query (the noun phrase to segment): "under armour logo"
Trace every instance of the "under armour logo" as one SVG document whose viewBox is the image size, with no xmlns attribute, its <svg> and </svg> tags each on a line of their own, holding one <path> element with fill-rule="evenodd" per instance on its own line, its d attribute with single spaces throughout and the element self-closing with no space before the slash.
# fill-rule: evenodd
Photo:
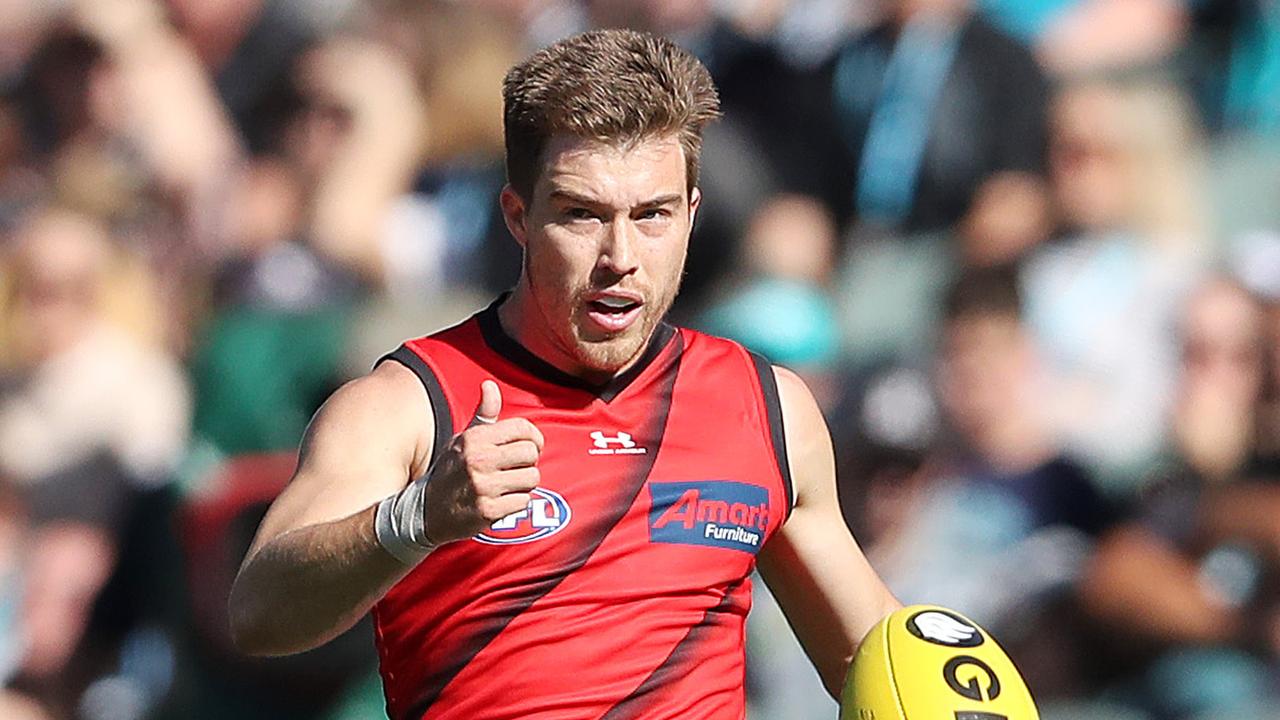
<svg viewBox="0 0 1280 720">
<path fill-rule="evenodd" d="M 598 448 L 607 448 L 612 444 L 617 444 L 625 448 L 634 448 L 636 444 L 629 433 L 619 432 L 616 437 L 608 437 L 601 431 L 592 431 L 590 435 L 593 440 L 593 444 Z"/>
<path fill-rule="evenodd" d="M 629 433 L 623 432 L 617 432 L 615 436 L 609 436 L 598 430 L 590 433 L 594 448 L 589 449 L 589 453 L 595 455 L 630 454 L 644 454 L 646 449 L 638 446 Z"/>
</svg>

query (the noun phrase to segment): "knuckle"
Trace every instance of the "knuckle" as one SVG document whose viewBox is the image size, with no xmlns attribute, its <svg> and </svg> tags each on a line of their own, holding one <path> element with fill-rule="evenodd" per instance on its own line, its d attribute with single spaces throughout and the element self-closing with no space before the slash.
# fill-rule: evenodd
<svg viewBox="0 0 1280 720">
<path fill-rule="evenodd" d="M 535 441 L 540 440 L 542 436 L 538 427 L 530 420 L 524 419 L 525 431 L 529 437 Z"/>
<path fill-rule="evenodd" d="M 497 499 L 486 497 L 477 498 L 476 507 L 477 511 L 482 518 L 487 521 L 494 521 L 503 518 L 501 503 Z"/>
<path fill-rule="evenodd" d="M 512 439 L 518 439 L 526 437 L 529 433 L 530 422 L 524 418 L 511 418 L 508 422 L 507 429 Z"/>
<path fill-rule="evenodd" d="M 491 479 L 487 475 L 481 474 L 471 475 L 470 482 L 471 490 L 474 496 L 478 499 L 484 499 L 492 495 L 493 484 Z"/>
<path fill-rule="evenodd" d="M 473 475 L 484 471 L 490 468 L 492 464 L 491 453 L 486 449 L 474 448 L 465 454 L 465 460 L 468 469 Z"/>
</svg>

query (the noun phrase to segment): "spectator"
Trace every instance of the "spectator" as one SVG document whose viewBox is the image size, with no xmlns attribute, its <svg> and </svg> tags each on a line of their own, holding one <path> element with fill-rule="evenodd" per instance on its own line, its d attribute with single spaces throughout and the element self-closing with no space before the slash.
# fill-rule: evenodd
<svg viewBox="0 0 1280 720">
<path fill-rule="evenodd" d="M 90 53 L 81 88 L 82 118 L 69 118 L 82 124 L 61 142 L 60 154 L 76 151 L 99 155 L 101 163 L 119 165 L 118 172 L 132 175 L 132 182 L 173 202 L 184 222 L 198 222 L 203 206 L 215 196 L 239 155 L 238 139 L 207 75 L 187 43 L 165 22 L 163 9 L 153 0 L 78 0 L 72 3 L 68 17 L 75 34 Z"/>
<path fill-rule="evenodd" d="M 938 444 L 922 470 L 907 478 L 915 487 L 897 488 L 898 511 L 881 515 L 898 518 L 897 526 L 871 527 L 873 563 L 904 602 L 932 602 L 959 609 L 990 628 L 1010 649 L 1040 700 L 1049 701 L 1080 689 L 1083 658 L 1071 621 L 1070 594 L 1095 538 L 1109 523 L 1109 511 L 1086 473 L 1057 447 L 1041 412 L 1043 400 L 1038 394 L 1040 371 L 1032 342 L 1022 323 L 1015 275 L 1006 269 L 992 269 L 962 274 L 947 295 L 936 382 L 948 433 Z M 869 487 L 867 495 L 886 493 Z"/>
<path fill-rule="evenodd" d="M 138 493 L 168 482 L 185 448 L 188 418 L 185 380 L 173 359 L 129 333 L 118 314 L 119 284 L 137 276 L 122 274 L 117 250 L 100 227 L 90 219 L 66 211 L 48 209 L 20 225 L 11 258 L 12 296 L 5 311 L 9 368 L 0 397 L 0 473 L 11 479 L 29 518 L 17 569 L 21 595 L 12 629 L 20 647 L 15 681 L 45 702 L 56 718 L 70 717 L 99 656 L 81 651 L 91 634 L 92 611 L 117 562 L 131 504 Z"/>
<path fill-rule="evenodd" d="M 821 405 L 829 408 L 834 400 L 834 389 L 830 375 L 836 359 L 837 339 L 833 309 L 826 291 L 836 239 L 834 224 L 828 212 L 812 198 L 785 195 L 772 198 L 751 219 L 737 274 L 743 280 L 727 287 L 698 320 L 698 325 L 713 333 L 732 338 L 775 361 L 803 374 Z"/>
<path fill-rule="evenodd" d="M 185 379 L 173 359 L 129 334 L 130 319 L 111 314 L 122 309 L 111 302 L 130 293 L 119 284 L 131 281 L 103 229 L 87 217 L 49 209 L 20 226 L 12 258 L 13 297 L 6 314 L 8 338 L 4 345 L 14 381 L 0 399 L 0 468 L 19 483 L 31 483 L 82 462 L 104 449 L 119 461 L 132 481 L 145 485 L 167 481 L 182 454 L 188 427 L 188 400 Z M 134 328 L 146 319 L 132 319 Z"/>
<path fill-rule="evenodd" d="M 1201 197 L 1197 193 L 1199 136 L 1186 97 L 1167 84 L 1142 78 L 1129 81 L 1086 81 L 1065 86 L 1053 103 L 1051 161 L 1053 184 L 1063 230 L 1060 237 L 1029 260 L 1023 274 L 1030 327 L 1047 366 L 1053 430 L 1070 451 L 1101 473 L 1100 480 L 1119 492 L 1127 491 L 1155 459 L 1163 443 L 1176 365 L 1176 345 L 1169 333 L 1183 298 L 1209 260 Z"/>
<path fill-rule="evenodd" d="M 1017 257 L 1042 238 L 1046 200 L 1044 186 L 1046 81 L 1028 50 L 987 23 L 965 0 L 899 0 L 883 4 L 883 20 L 869 31 L 846 42 L 835 57 L 816 72 L 781 85 L 778 100 L 800 122 L 777 148 L 779 165 L 794 185 L 823 199 L 844 227 L 855 226 L 898 235 L 962 230 L 973 261 L 988 264 Z"/>
<path fill-rule="evenodd" d="M 405 58 L 374 41 L 342 38 L 331 40 L 302 57 L 296 73 L 301 104 L 284 125 L 275 156 L 255 157 L 235 178 L 225 205 L 221 265 L 215 273 L 215 306 L 195 347 L 192 374 L 197 389 L 196 428 L 199 435 L 222 452 L 272 451 L 294 446 L 319 400 L 340 383 L 351 309 L 358 300 L 387 283 L 407 266 L 384 246 L 382 233 L 397 199 L 407 191 L 422 153 L 422 98 Z"/>
<path fill-rule="evenodd" d="M 520 250 L 510 239 L 499 214 L 497 197 L 504 183 L 501 83 L 507 68 L 517 60 L 523 28 L 516 19 L 484 5 L 434 2 L 411 4 L 388 14 L 387 23 L 398 28 L 389 34 L 389 41 L 408 61 L 412 75 L 421 90 L 421 110 L 425 118 L 422 149 L 409 184 L 393 202 L 390 213 L 380 226 L 387 286 L 394 301 L 409 306 L 430 306 L 453 292 L 476 287 L 504 289 L 515 279 L 520 264 Z"/>
<path fill-rule="evenodd" d="M 1260 403 L 1266 378 L 1263 315 L 1257 301 L 1233 283 L 1219 279 L 1203 284 L 1187 306 L 1182 325 L 1182 360 L 1172 452 L 1168 468 L 1151 477 L 1129 520 L 1107 535 L 1087 574 L 1082 593 L 1091 611 L 1115 634 L 1117 654 L 1131 663 L 1137 697 L 1161 718 L 1250 717 L 1276 704 L 1272 681 L 1280 651 L 1280 597 L 1276 593 L 1280 553 L 1280 490 L 1274 479 L 1251 471 Z"/>
<path fill-rule="evenodd" d="M 273 88 L 289 73 L 297 58 L 311 42 L 333 28 L 356 3 L 352 0 L 340 0 L 304 7 L 294 0 L 237 0 L 233 2 L 202 2 L 198 0 L 162 0 L 176 32 L 181 34 L 210 78 L 223 105 L 251 150 L 261 151 L 269 142 Z"/>
</svg>

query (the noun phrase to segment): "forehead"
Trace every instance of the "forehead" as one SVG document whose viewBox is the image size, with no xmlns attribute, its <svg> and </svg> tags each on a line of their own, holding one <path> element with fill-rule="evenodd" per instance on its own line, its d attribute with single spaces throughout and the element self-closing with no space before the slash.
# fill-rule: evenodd
<svg viewBox="0 0 1280 720">
<path fill-rule="evenodd" d="M 952 343 L 960 343 L 969 346 L 1017 339 L 1021 334 L 1021 323 L 1013 313 L 995 311 L 983 312 L 968 312 L 947 321 L 947 339 Z"/>
<path fill-rule="evenodd" d="M 547 197 L 559 191 L 612 204 L 627 205 L 674 193 L 684 194 L 686 190 L 686 168 L 683 148 L 675 135 L 657 136 L 626 144 L 618 144 L 564 134 L 556 134 L 548 141 L 544 154 L 543 167 L 535 187 L 534 196 Z"/>
<path fill-rule="evenodd" d="M 1261 308 L 1243 290 L 1224 284 L 1219 284 L 1202 290 L 1192 301 L 1187 313 L 1185 323 L 1188 336 L 1226 339 L 1250 337 L 1261 334 L 1263 317 Z"/>
</svg>

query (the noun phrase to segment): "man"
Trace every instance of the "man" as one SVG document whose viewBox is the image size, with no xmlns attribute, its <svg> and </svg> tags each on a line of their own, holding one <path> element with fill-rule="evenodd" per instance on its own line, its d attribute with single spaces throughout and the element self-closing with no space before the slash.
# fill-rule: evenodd
<svg viewBox="0 0 1280 720">
<path fill-rule="evenodd" d="M 1021 293 L 1013 267 L 969 269 L 956 278 L 942 299 L 934 383 L 944 430 L 933 439 L 927 460 L 907 474 L 877 472 L 861 496 L 869 499 L 865 513 L 870 527 L 860 535 L 878 569 L 906 602 L 925 600 L 962 609 L 999 638 L 1041 702 L 1078 694 L 1098 660 L 1087 655 L 1073 594 L 1096 540 L 1112 520 L 1110 510 L 1088 474 L 1055 442 L 1044 409 L 1040 362 L 1023 318 Z"/>
<path fill-rule="evenodd" d="M 770 155 L 790 190 L 819 197 L 833 210 L 845 236 L 911 238 L 947 234 L 967 261 L 985 267 L 1015 260 L 1044 237 L 1049 205 L 1044 183 L 1047 81 L 1030 50 L 989 23 L 971 0 L 878 0 L 861 4 L 875 14 L 875 23 L 844 41 L 835 53 L 811 72 L 794 73 L 794 80 L 766 85 L 773 103 L 788 110 L 778 123 L 787 130 L 762 151 Z"/>
<path fill-rule="evenodd" d="M 716 91 L 704 66 L 668 41 L 626 30 L 581 34 L 545 49 L 511 71 L 504 86 L 508 184 L 500 198 L 506 224 L 525 252 L 523 273 L 514 290 L 462 325 L 407 343 L 367 376 L 342 387 L 318 412 L 303 442 L 296 476 L 265 518 L 231 594 L 232 632 L 244 650 L 261 655 L 297 652 L 322 644 L 373 609 L 389 714 L 394 718 L 730 718 L 744 715 L 742 636 L 756 560 L 833 695 L 838 692 L 855 646 L 874 623 L 900 605 L 877 578 L 843 525 L 836 502 L 831 444 L 819 409 L 801 381 L 729 342 L 667 325 L 661 320 L 674 298 L 700 194 L 696 187 L 700 129 L 717 115 Z"/>
<path fill-rule="evenodd" d="M 1173 402 L 1171 444 L 1162 467 L 1145 480 L 1124 521 L 1104 535 L 1080 589 L 1085 608 L 1110 631 L 1112 663 L 1145 681 L 1142 702 L 1148 711 L 1163 717 L 1217 716 L 1239 718 L 1273 716 L 1278 698 L 1273 679 L 1280 661 L 1280 485 L 1257 451 L 1268 438 L 1260 432 L 1259 408 L 1267 390 L 1268 338 L 1264 309 L 1256 297 L 1228 277 L 1207 277 L 1182 308 L 1180 341 L 1181 373 Z M 1132 603 L 1142 602 L 1145 612 L 1136 611 Z"/>
</svg>

